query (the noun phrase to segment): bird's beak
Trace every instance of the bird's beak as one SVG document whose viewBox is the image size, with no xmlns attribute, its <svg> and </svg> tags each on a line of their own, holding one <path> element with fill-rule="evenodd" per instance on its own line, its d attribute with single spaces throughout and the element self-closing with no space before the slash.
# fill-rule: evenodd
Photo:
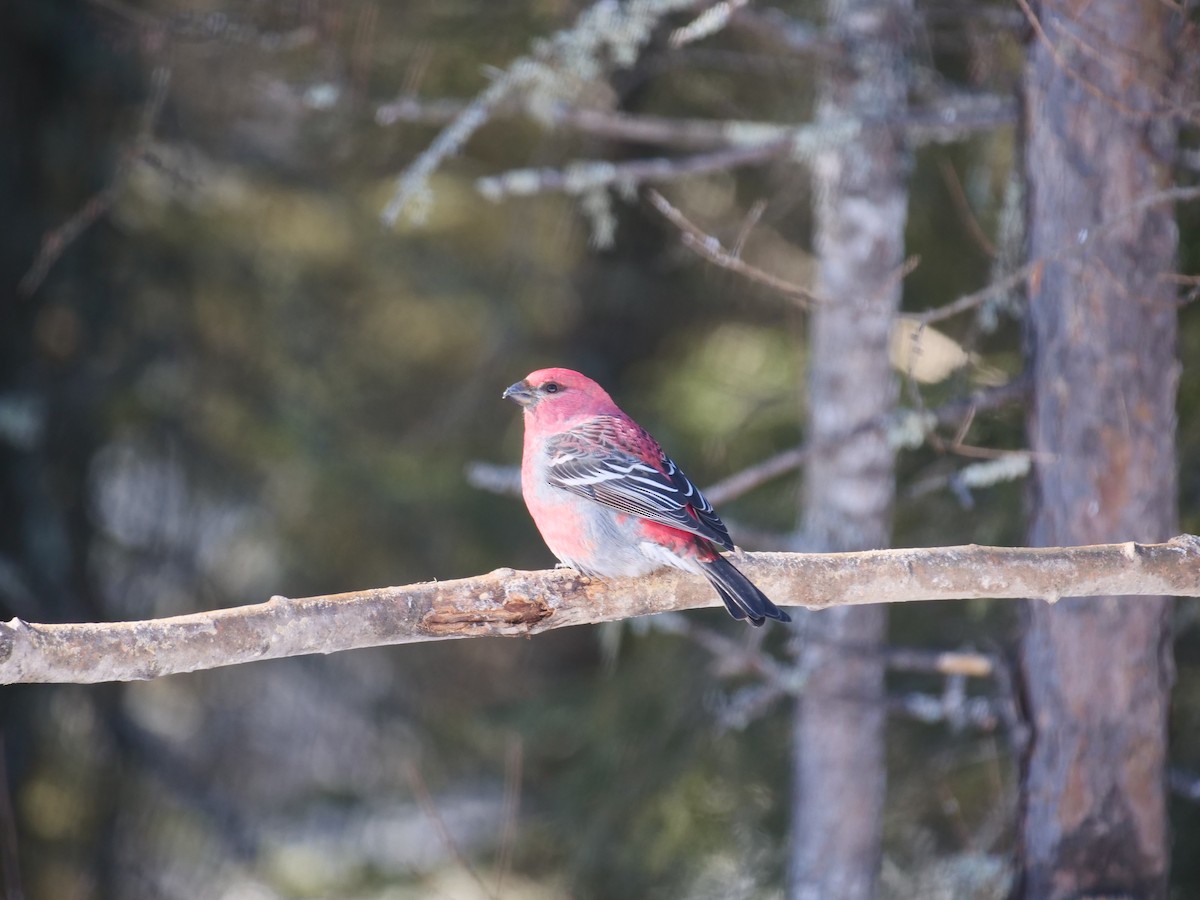
<svg viewBox="0 0 1200 900">
<path fill-rule="evenodd" d="M 534 392 L 526 380 L 521 380 L 508 387 L 502 394 L 502 399 L 509 399 L 523 407 L 529 406 L 534 400 L 535 396 Z"/>
</svg>

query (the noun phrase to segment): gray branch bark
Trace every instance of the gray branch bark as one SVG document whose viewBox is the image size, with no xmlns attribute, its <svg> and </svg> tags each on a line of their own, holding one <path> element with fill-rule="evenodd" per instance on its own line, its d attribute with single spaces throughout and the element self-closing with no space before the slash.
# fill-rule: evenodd
<svg viewBox="0 0 1200 900">
<path fill-rule="evenodd" d="M 424 641 L 487 636 L 530 636 L 555 628 L 617 620 L 635 616 L 721 605 L 706 581 L 669 569 L 638 579 L 590 580 L 569 569 L 530 572 L 501 569 L 476 577 L 297 599 L 277 597 L 260 604 L 153 620 L 111 623 L 35 624 L 16 619 L 0 624 L 0 683 L 89 683 L 137 680 L 282 657 Z M 1130 595 L 1200 596 L 1200 537 L 1185 535 L 1161 544 L 1124 543 L 1070 548 L 1001 548 L 974 546 L 820 554 L 758 553 L 740 555 L 738 565 L 780 604 L 819 609 L 846 605 L 952 599 L 1033 597 L 1053 601 L 1063 596 Z"/>
</svg>

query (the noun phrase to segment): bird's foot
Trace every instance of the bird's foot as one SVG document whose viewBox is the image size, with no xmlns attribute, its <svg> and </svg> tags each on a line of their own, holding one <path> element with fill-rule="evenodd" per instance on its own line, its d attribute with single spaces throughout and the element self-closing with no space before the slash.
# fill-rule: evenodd
<svg viewBox="0 0 1200 900">
<path fill-rule="evenodd" d="M 560 562 L 555 564 L 555 570 L 569 570 L 576 573 L 580 582 L 585 585 L 592 583 L 593 579 L 590 575 L 566 563 Z"/>
</svg>

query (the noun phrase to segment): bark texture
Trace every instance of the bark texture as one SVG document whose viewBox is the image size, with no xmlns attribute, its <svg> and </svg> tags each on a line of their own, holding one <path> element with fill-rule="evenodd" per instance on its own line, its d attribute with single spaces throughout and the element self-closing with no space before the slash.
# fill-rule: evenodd
<svg viewBox="0 0 1200 900">
<path fill-rule="evenodd" d="M 277 597 L 265 603 L 153 620 L 105 623 L 35 624 L 16 619 L 0 624 L 0 683 L 35 682 L 82 683 L 137 680 L 280 657 L 413 642 L 488 636 L 528 637 L 551 629 L 722 604 L 706 580 L 668 568 L 639 579 L 591 580 L 565 569 L 527 573 L 504 568 L 478 577 L 296 599 Z M 1159 545 L 1116 544 L 1090 547 L 1035 549 L 972 546 L 837 554 L 756 553 L 739 556 L 738 566 L 782 605 L 830 606 L 926 600 L 1040 596 L 1052 600 L 1063 594 L 1200 594 L 1200 537 L 1182 536 Z"/>
<path fill-rule="evenodd" d="M 894 491 L 894 454 L 882 429 L 866 427 L 894 409 L 898 387 L 889 363 L 888 340 L 899 305 L 907 207 L 907 156 L 894 132 L 866 126 L 857 141 L 816 157 L 815 176 L 818 269 L 816 294 L 826 300 L 810 316 L 807 436 L 810 446 L 832 448 L 813 455 L 806 468 L 803 529 L 807 549 L 830 551 L 881 548 L 889 545 Z M 879 869 L 886 774 L 884 750 L 884 660 L 879 652 L 887 628 L 886 606 L 835 609 L 803 618 L 805 689 L 797 704 L 793 746 L 794 794 L 788 894 L 792 898 L 871 898 Z M 910 0 L 829 0 L 830 25 L 844 34 L 848 50 L 825 76 L 817 121 L 836 121 L 851 117 L 876 120 L 906 108 L 906 37 L 913 12 Z"/>
<path fill-rule="evenodd" d="M 1172 36 L 1182 27 L 1169 5 L 1153 0 L 1116 0 L 1101 5 L 1075 0 L 1042 3 L 1026 69 L 1030 254 L 1046 261 L 1029 283 L 1035 397 L 1029 421 L 1031 447 L 1036 453 L 1032 545 L 1111 540 L 1116 535 L 1152 541 L 1173 533 L 1178 518 L 1174 447 L 1176 381 L 1176 292 L 1162 276 L 1175 270 L 1177 234 L 1169 206 L 1143 206 L 1138 200 L 1170 186 L 1176 135 L 1170 114 Z M 1167 714 L 1172 678 L 1168 597 L 1131 604 L 1103 597 L 1029 605 L 1021 652 L 1022 679 L 1032 735 L 1025 757 L 1019 893 L 1032 899 L 1100 895 L 1166 897 L 1169 847 L 1166 801 Z M 1055 259 L 1064 248 L 1082 246 L 1084 253 Z"/>
</svg>

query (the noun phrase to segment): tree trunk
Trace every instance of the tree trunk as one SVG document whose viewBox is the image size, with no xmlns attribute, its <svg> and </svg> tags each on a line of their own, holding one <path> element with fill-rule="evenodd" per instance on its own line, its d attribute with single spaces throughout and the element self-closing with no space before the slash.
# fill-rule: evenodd
<svg viewBox="0 0 1200 900">
<path fill-rule="evenodd" d="M 896 137 L 884 129 L 868 129 L 852 144 L 821 155 L 816 162 L 818 293 L 829 302 L 816 307 L 810 321 L 807 437 L 812 446 L 837 448 L 814 455 L 805 473 L 804 520 L 805 549 L 830 551 L 881 548 L 889 544 L 894 493 L 894 454 L 880 428 L 845 436 L 893 409 L 898 391 L 888 354 L 889 336 L 902 293 L 898 272 L 903 260 L 907 203 L 907 157 Z M 885 781 L 883 660 L 878 651 L 886 633 L 885 606 L 833 609 L 805 616 L 802 665 L 807 677 L 795 717 L 793 830 L 788 888 L 790 898 L 868 898 L 873 896 L 880 862 Z M 818 110 L 818 121 L 894 113 L 906 103 L 905 42 L 911 11 L 909 0 L 830 0 L 831 26 L 843 29 L 854 49 L 826 76 Z"/>
<path fill-rule="evenodd" d="M 1036 461 L 1031 545 L 1119 540 L 1153 540 L 1175 533 L 1177 520 L 1174 443 L 1176 382 L 1176 293 L 1164 275 L 1174 271 L 1177 235 L 1170 206 L 1138 203 L 1169 186 L 1176 128 L 1164 112 L 1171 87 L 1171 37 L 1183 27 L 1169 6 L 1156 0 L 1118 0 L 1102 3 L 1043 3 L 1026 66 L 1030 254 L 1047 262 L 1030 281 L 1030 331 L 1036 392 L 1028 426 Z M 1021 675 L 1031 734 L 1023 762 L 1019 895 L 1035 898 L 1073 897 L 1088 894 L 1166 897 L 1169 853 L 1166 793 L 1167 713 L 1173 676 L 1167 597 L 1130 604 L 1102 598 L 1029 603 L 1020 651 Z M 1053 256 L 1082 246 L 1081 254 L 1053 260 Z"/>
</svg>

